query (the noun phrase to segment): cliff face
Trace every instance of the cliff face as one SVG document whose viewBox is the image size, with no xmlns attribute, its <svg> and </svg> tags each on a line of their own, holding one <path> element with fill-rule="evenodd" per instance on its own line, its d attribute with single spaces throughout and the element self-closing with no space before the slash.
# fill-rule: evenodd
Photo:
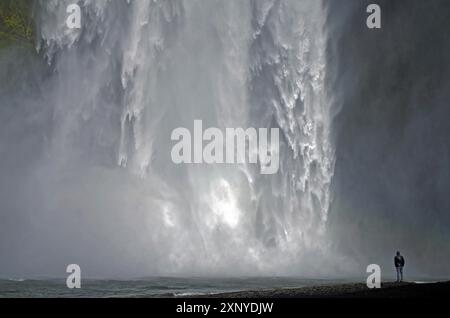
<svg viewBox="0 0 450 318">
<path fill-rule="evenodd" d="M 31 14 L 34 0 L 2 0 L 0 3 L 0 49 L 14 45 L 32 45 L 34 34 L 34 25 Z"/>
<path fill-rule="evenodd" d="M 408 273 L 442 275 L 449 275 L 450 247 L 450 199 L 448 195 L 450 187 L 450 175 L 448 167 L 450 156 L 448 119 L 450 115 L 448 86 L 450 71 L 450 33 L 442 31 L 450 28 L 450 2 L 445 0 L 435 1 L 408 0 L 400 1 L 378 0 L 355 1 L 344 6 L 338 1 L 330 0 L 326 2 L 330 13 L 327 26 L 331 33 L 328 45 L 330 50 L 329 63 L 335 66 L 336 80 L 333 87 L 333 95 L 342 107 L 334 122 L 336 143 L 336 168 L 333 180 L 334 199 L 330 213 L 329 226 L 334 243 L 350 259 L 356 259 L 362 265 L 375 261 L 383 268 L 391 268 L 393 255 L 397 249 L 407 256 Z M 361 18 L 367 6 L 375 2 L 382 7 L 382 29 L 375 31 L 367 29 Z"/>
</svg>

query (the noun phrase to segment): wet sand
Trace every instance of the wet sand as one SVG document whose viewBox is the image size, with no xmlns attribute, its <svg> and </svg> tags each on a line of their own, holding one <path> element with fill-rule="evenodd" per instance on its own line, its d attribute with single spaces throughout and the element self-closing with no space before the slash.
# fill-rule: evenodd
<svg viewBox="0 0 450 318">
<path fill-rule="evenodd" d="M 403 298 L 418 297 L 422 298 L 443 297 L 450 295 L 450 280 L 449 282 L 427 283 L 399 283 L 391 282 L 383 283 L 381 289 L 369 289 L 366 285 L 362 283 L 327 285 L 311 287 L 250 291 L 246 291 L 225 293 L 205 296 L 215 298 Z"/>
</svg>

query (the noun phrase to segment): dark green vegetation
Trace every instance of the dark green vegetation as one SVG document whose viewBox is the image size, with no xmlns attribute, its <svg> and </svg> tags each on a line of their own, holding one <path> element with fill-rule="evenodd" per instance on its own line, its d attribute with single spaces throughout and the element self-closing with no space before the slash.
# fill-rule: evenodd
<svg viewBox="0 0 450 318">
<path fill-rule="evenodd" d="M 34 23 L 32 19 L 32 8 L 34 0 L 0 0 L 0 49 L 13 45 L 30 46 L 33 44 L 34 34 Z"/>
</svg>

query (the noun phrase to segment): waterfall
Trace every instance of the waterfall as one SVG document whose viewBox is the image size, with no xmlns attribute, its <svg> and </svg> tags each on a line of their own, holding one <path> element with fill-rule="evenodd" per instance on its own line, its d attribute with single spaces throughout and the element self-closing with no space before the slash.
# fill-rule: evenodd
<svg viewBox="0 0 450 318">
<path fill-rule="evenodd" d="M 71 249 L 70 260 L 80 258 L 88 267 L 96 257 L 111 264 L 111 272 L 133 274 L 288 274 L 305 275 L 319 271 L 309 257 L 325 256 L 327 247 L 327 220 L 330 203 L 330 186 L 334 168 L 334 151 L 331 138 L 331 99 L 326 95 L 325 81 L 327 74 L 325 21 L 326 13 L 320 0 L 271 0 L 225 1 L 175 0 L 79 1 L 82 11 L 82 29 L 68 29 L 65 25 L 67 7 L 72 0 L 40 0 L 36 9 L 38 24 L 38 50 L 47 63 L 48 73 L 40 84 L 45 96 L 41 102 L 50 108 L 51 127 L 42 146 L 46 150 L 38 162 L 33 178 L 40 187 L 40 202 L 33 218 L 45 219 L 47 225 L 57 221 L 71 229 L 66 234 L 44 225 L 48 242 L 59 232 L 61 241 L 81 240 L 83 247 Z M 280 128 L 280 171 L 275 175 L 261 175 L 256 167 L 250 164 L 228 165 L 174 165 L 170 159 L 171 131 L 178 127 L 192 128 L 195 119 L 201 119 L 205 124 L 223 129 L 230 127 Z"/>
</svg>

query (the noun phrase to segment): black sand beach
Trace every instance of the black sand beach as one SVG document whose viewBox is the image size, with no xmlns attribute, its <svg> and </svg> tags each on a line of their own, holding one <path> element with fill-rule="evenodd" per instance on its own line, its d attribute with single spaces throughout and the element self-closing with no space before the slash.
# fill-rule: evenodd
<svg viewBox="0 0 450 318">
<path fill-rule="evenodd" d="M 219 298 L 440 298 L 450 295 L 450 282 L 424 283 L 402 283 L 388 282 L 382 284 L 381 289 L 368 289 L 364 283 L 350 284 L 326 285 L 321 286 L 287 289 L 279 289 L 255 291 L 245 291 L 210 295 L 206 297 Z"/>
</svg>

